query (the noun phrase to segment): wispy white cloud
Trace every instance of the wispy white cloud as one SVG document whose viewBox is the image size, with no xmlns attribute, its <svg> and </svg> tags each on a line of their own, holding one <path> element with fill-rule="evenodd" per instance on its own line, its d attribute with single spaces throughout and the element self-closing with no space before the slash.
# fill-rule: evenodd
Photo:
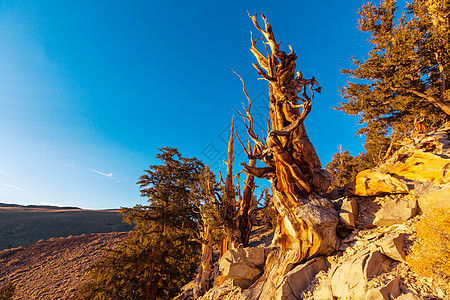
<svg viewBox="0 0 450 300">
<path fill-rule="evenodd" d="M 71 164 L 67 163 L 64 165 L 71 168 L 75 168 L 75 166 Z"/>
<path fill-rule="evenodd" d="M 0 185 L 8 187 L 14 189 L 22 191 L 26 190 L 20 187 L 5 183 L 0 182 Z"/>
<path fill-rule="evenodd" d="M 108 178 L 115 181 L 116 183 L 120 183 L 120 179 L 115 176 L 112 172 L 108 173 L 99 171 L 94 169 L 90 169 L 90 171 L 97 174 Z"/>
<path fill-rule="evenodd" d="M 113 173 L 106 173 L 91 169 L 90 171 L 94 173 L 96 173 L 106 177 L 113 178 Z"/>
</svg>

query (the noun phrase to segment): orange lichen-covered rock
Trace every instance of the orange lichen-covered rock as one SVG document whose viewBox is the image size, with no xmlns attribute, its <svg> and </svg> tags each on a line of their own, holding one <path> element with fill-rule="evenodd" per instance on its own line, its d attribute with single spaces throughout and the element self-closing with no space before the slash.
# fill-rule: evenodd
<svg viewBox="0 0 450 300">
<path fill-rule="evenodd" d="M 389 158 L 380 164 L 377 168 L 369 170 L 365 170 L 357 174 L 354 194 L 360 196 L 376 196 L 386 194 L 410 193 L 418 197 L 428 194 L 431 190 L 441 189 L 450 182 L 450 128 L 443 128 L 412 139 L 402 141 L 403 146 Z"/>
<path fill-rule="evenodd" d="M 356 180 L 355 191 L 355 195 L 360 196 L 373 196 L 386 194 L 409 193 L 409 189 L 407 185 L 398 179 L 394 177 L 389 174 L 385 174 L 379 171 L 375 170 L 365 170 L 357 174 Z"/>
<path fill-rule="evenodd" d="M 417 181 L 429 181 L 435 184 L 445 184 L 450 182 L 450 159 L 431 153 L 416 151 L 403 162 L 398 162 L 389 170 L 389 174 L 394 174 L 405 179 Z"/>
</svg>

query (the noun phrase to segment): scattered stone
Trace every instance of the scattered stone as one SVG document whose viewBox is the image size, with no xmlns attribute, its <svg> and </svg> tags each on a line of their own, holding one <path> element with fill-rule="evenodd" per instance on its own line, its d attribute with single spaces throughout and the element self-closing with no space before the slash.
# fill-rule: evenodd
<svg viewBox="0 0 450 300">
<path fill-rule="evenodd" d="M 327 193 L 326 197 L 331 200 L 335 200 L 339 198 L 344 197 L 354 196 L 355 194 L 355 181 L 348 183 L 341 187 L 333 189 L 330 193 Z"/>
<path fill-rule="evenodd" d="M 396 278 L 385 285 L 380 287 L 369 289 L 366 294 L 365 299 L 366 300 L 382 300 L 386 299 L 387 300 L 392 299 L 399 296 L 401 292 L 399 287 L 400 277 Z"/>
<path fill-rule="evenodd" d="M 346 243 L 353 242 L 356 238 L 356 233 L 351 233 L 353 234 L 348 235 L 346 238 L 341 241 L 341 243 Z"/>
<path fill-rule="evenodd" d="M 373 240 L 377 240 L 383 237 L 384 237 L 385 233 L 383 232 L 374 231 L 367 233 L 364 231 L 360 231 L 359 233 L 362 238 L 369 241 Z"/>
<path fill-rule="evenodd" d="M 406 293 L 408 294 L 403 294 L 396 298 L 394 299 L 399 300 L 420 300 L 421 298 L 413 293 Z"/>
<path fill-rule="evenodd" d="M 316 300 L 328 300 L 333 299 L 333 296 L 331 288 L 331 284 L 330 280 L 327 280 L 320 285 L 319 288 L 314 291 L 313 295 L 313 299 Z"/>
<path fill-rule="evenodd" d="M 401 233 L 383 240 L 381 246 L 381 252 L 392 259 L 399 261 L 405 261 L 405 252 L 402 248 L 406 245 L 405 244 L 404 240 L 406 235 L 407 234 Z"/>
<path fill-rule="evenodd" d="M 229 299 L 233 299 L 232 297 L 237 294 L 241 291 L 241 288 L 233 285 L 233 281 L 232 279 L 228 279 L 220 285 L 216 286 L 208 291 L 205 295 L 204 295 L 199 299 L 206 300 Z"/>
<path fill-rule="evenodd" d="M 398 197 L 390 200 L 375 214 L 375 218 L 373 224 L 377 226 L 390 226 L 396 224 L 400 224 L 406 221 L 415 215 L 417 211 L 417 201 L 408 197 Z"/>
<path fill-rule="evenodd" d="M 349 235 L 350 236 L 353 230 L 350 229 L 352 228 L 347 228 L 339 227 L 336 229 L 336 233 L 338 237 L 342 239 L 346 239 Z"/>
<path fill-rule="evenodd" d="M 250 287 L 254 282 L 254 280 L 245 279 L 239 278 L 236 278 L 232 279 L 232 285 L 235 286 L 239 287 L 243 289 L 246 289 Z"/>
<path fill-rule="evenodd" d="M 358 205 L 355 199 L 353 198 L 345 198 L 342 203 L 342 205 L 339 214 L 340 220 L 342 225 L 346 227 L 355 228 L 356 226 L 356 218 L 358 214 Z"/>
</svg>

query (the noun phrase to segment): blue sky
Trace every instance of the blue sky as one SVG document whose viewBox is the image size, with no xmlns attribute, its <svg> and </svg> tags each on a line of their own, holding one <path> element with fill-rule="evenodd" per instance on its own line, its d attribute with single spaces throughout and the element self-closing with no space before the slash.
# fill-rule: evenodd
<svg viewBox="0 0 450 300">
<path fill-rule="evenodd" d="M 231 70 L 238 72 L 246 82 L 248 93 L 255 101 L 255 115 L 262 116 L 266 107 L 267 83 L 260 80 L 252 64 L 255 60 L 250 52 L 250 31 L 256 32 L 246 11 L 265 13 L 282 48 L 287 51 L 289 42 L 298 56 L 297 66 L 306 77 L 315 76 L 323 88 L 322 93 L 315 98 L 312 111 L 306 122 L 307 130 L 324 166 L 341 145 L 355 155 L 363 150 L 361 137 L 356 137 L 357 120 L 331 109 L 342 101 L 337 88 L 345 85 L 347 78 L 339 73 L 339 69 L 351 67 L 350 57 L 362 58 L 369 50 L 365 36 L 357 30 L 357 10 L 365 1 L 289 1 L 277 6 L 271 1 L 0 1 L 0 202 L 26 204 L 52 204 L 76 206 L 94 209 L 128 207 L 142 202 L 136 182 L 147 166 L 158 162 L 154 159 L 158 148 L 166 146 L 177 147 L 185 157 L 196 156 L 216 168 L 226 149 L 225 139 L 232 116 L 236 116 L 238 129 L 243 127 L 235 111 L 246 101 L 239 78 Z M 245 157 L 236 143 L 236 168 Z"/>
</svg>

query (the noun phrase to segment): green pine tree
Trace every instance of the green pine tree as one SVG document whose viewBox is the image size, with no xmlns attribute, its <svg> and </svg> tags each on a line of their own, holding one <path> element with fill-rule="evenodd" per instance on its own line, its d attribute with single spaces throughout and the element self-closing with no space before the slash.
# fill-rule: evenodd
<svg viewBox="0 0 450 300">
<path fill-rule="evenodd" d="M 349 151 L 343 151 L 341 146 L 340 151 L 334 154 L 330 163 L 325 166 L 325 169 L 330 172 L 333 176 L 333 182 L 331 186 L 330 184 L 329 191 L 334 189 L 343 187 L 346 184 L 351 182 L 355 180 L 356 176 L 359 172 L 372 166 L 369 159 L 368 159 L 367 155 L 361 153 L 357 156 L 354 157 L 350 155 Z"/>
<path fill-rule="evenodd" d="M 0 300 L 9 300 L 13 299 L 14 294 L 16 286 L 12 283 L 10 283 L 0 288 Z"/>
<path fill-rule="evenodd" d="M 336 153 L 327 168 L 335 177 L 333 187 L 340 187 L 353 180 L 357 172 L 367 168 L 372 168 L 398 148 L 397 142 L 405 137 L 414 127 L 414 121 L 420 116 L 428 127 L 439 127 L 450 120 L 450 92 L 448 88 L 450 84 L 450 23 L 450 0 L 415 0 L 406 6 L 406 13 L 396 19 L 396 0 L 383 0 L 378 6 L 369 2 L 357 12 L 360 16 L 358 29 L 370 35 L 368 41 L 372 47 L 366 60 L 352 59 L 355 69 L 345 69 L 341 72 L 354 79 L 341 89 L 341 95 L 345 101 L 336 108 L 352 116 L 357 116 L 362 126 L 358 133 L 366 136 L 365 148 L 366 153 L 353 157 L 346 153 Z"/>
<path fill-rule="evenodd" d="M 360 16 L 358 29 L 370 35 L 368 42 L 373 46 L 366 60 L 362 61 L 352 58 L 356 69 L 345 69 L 341 71 L 355 80 L 341 90 L 345 102 L 340 104 L 337 109 L 360 118 L 360 123 L 364 125 L 358 133 L 366 135 L 368 144 L 376 144 L 381 135 L 386 137 L 394 131 L 398 139 L 412 128 L 415 117 L 424 117 L 428 126 L 438 126 L 449 120 L 450 110 L 450 91 L 448 91 L 450 70 L 449 16 L 450 12 L 450 0 L 415 0 L 406 6 L 406 13 L 399 18 L 395 18 L 396 0 L 384 0 L 378 6 L 371 3 L 365 4 L 358 13 Z M 386 145 L 370 153 L 376 157 L 376 151 L 387 151 Z"/>
<path fill-rule="evenodd" d="M 201 172 L 205 167 L 203 163 L 195 158 L 184 158 L 176 149 L 167 147 L 160 149 L 161 153 L 156 156 L 163 164 L 150 166 L 140 178 L 138 182 L 142 196 L 148 198 L 148 205 L 122 209 L 124 220 L 135 225 L 135 229 L 129 238 L 116 250 L 108 250 L 108 255 L 90 268 L 90 274 L 92 281 L 81 290 L 80 298 L 85 299 L 170 299 L 177 295 L 183 285 L 193 278 L 200 259 L 200 243 L 193 241 L 197 235 L 200 216 L 196 207 L 194 194 L 191 188 L 198 179 Z"/>
</svg>

